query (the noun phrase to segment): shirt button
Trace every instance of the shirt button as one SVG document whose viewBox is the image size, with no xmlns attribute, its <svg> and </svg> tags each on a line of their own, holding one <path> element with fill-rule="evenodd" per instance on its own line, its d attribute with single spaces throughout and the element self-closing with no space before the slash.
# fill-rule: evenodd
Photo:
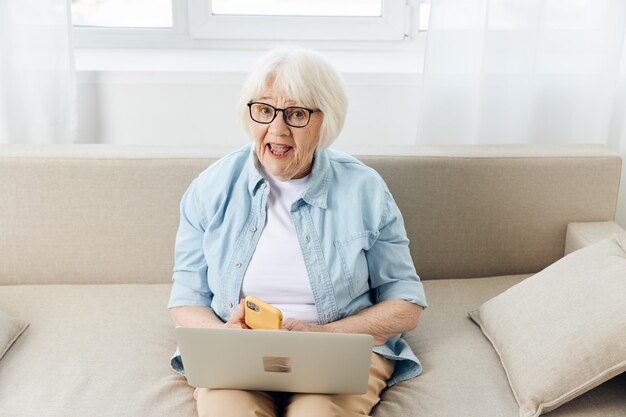
<svg viewBox="0 0 626 417">
<path fill-rule="evenodd" d="M 241 262 L 237 261 L 235 264 L 236 269 L 237 268 L 240 268 L 241 266 Z"/>
<path fill-rule="evenodd" d="M 311 239 L 309 235 L 306 235 L 305 238 L 306 242 L 310 242 Z"/>
<path fill-rule="evenodd" d="M 316 278 L 316 282 L 319 283 L 320 283 L 321 279 L 320 275 L 317 275 Z"/>
<path fill-rule="evenodd" d="M 261 186 L 262 189 L 266 189 L 267 187 L 267 185 L 264 181 Z"/>
<path fill-rule="evenodd" d="M 249 231 L 254 233 L 255 231 L 256 233 L 257 228 L 254 226 L 250 226 L 249 229 Z"/>
<path fill-rule="evenodd" d="M 227 305 L 227 306 L 230 310 L 233 306 L 233 305 L 230 301 Z"/>
</svg>

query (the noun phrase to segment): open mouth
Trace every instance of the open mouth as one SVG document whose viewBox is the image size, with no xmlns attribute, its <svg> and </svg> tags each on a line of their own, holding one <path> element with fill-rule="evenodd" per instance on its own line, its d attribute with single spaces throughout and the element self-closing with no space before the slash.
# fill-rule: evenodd
<svg viewBox="0 0 626 417">
<path fill-rule="evenodd" d="M 270 154 L 277 158 L 283 158 L 287 156 L 293 149 L 294 148 L 288 145 L 278 144 L 268 143 L 266 147 Z"/>
</svg>

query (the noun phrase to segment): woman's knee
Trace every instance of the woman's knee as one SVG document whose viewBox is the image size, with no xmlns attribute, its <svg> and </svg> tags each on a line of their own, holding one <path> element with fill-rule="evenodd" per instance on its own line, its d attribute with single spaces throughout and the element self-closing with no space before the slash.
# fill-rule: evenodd
<svg viewBox="0 0 626 417">
<path fill-rule="evenodd" d="M 297 394 L 292 396 L 285 410 L 285 417 L 329 417 L 364 416 L 368 415 L 371 408 L 366 399 L 360 396 L 354 395 L 327 395 L 305 394 Z"/>
<path fill-rule="evenodd" d="M 197 403 L 198 417 L 222 417 L 226 416 L 239 417 L 276 417 L 274 402 L 270 394 L 262 392 L 224 389 L 217 389 L 213 390 L 204 388 L 197 388 L 194 393 L 194 397 Z"/>
</svg>

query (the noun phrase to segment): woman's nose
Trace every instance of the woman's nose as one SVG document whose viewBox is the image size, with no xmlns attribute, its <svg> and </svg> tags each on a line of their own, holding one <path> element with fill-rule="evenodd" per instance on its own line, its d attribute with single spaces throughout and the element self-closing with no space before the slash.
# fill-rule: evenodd
<svg viewBox="0 0 626 417">
<path fill-rule="evenodd" d="M 275 136 L 288 136 L 290 132 L 288 125 L 285 123 L 284 118 L 282 111 L 277 114 L 275 118 L 271 123 L 269 129 L 269 133 Z"/>
</svg>

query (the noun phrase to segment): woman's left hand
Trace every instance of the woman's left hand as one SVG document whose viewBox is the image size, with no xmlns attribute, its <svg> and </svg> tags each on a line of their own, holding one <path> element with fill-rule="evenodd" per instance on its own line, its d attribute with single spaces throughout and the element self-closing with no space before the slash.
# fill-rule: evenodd
<svg viewBox="0 0 626 417">
<path fill-rule="evenodd" d="M 373 346 L 383 345 L 388 338 L 416 328 L 423 307 L 403 300 L 386 300 L 365 309 L 354 315 L 324 325 L 308 324 L 292 318 L 286 318 L 283 322 L 281 329 L 291 331 L 319 332 L 352 333 L 369 334 L 373 336 Z"/>
<path fill-rule="evenodd" d="M 287 318 L 283 321 L 282 326 L 282 330 L 292 331 L 315 332 L 324 332 L 323 326 L 314 324 L 307 324 L 293 318 Z"/>
<path fill-rule="evenodd" d="M 321 332 L 370 334 L 374 337 L 373 342 L 374 346 L 383 344 L 391 337 L 416 328 L 423 307 L 404 300 L 386 300 L 365 309 L 354 315 L 324 325 L 308 324 L 292 318 L 286 318 L 283 322 L 282 329 L 292 331 Z"/>
</svg>

